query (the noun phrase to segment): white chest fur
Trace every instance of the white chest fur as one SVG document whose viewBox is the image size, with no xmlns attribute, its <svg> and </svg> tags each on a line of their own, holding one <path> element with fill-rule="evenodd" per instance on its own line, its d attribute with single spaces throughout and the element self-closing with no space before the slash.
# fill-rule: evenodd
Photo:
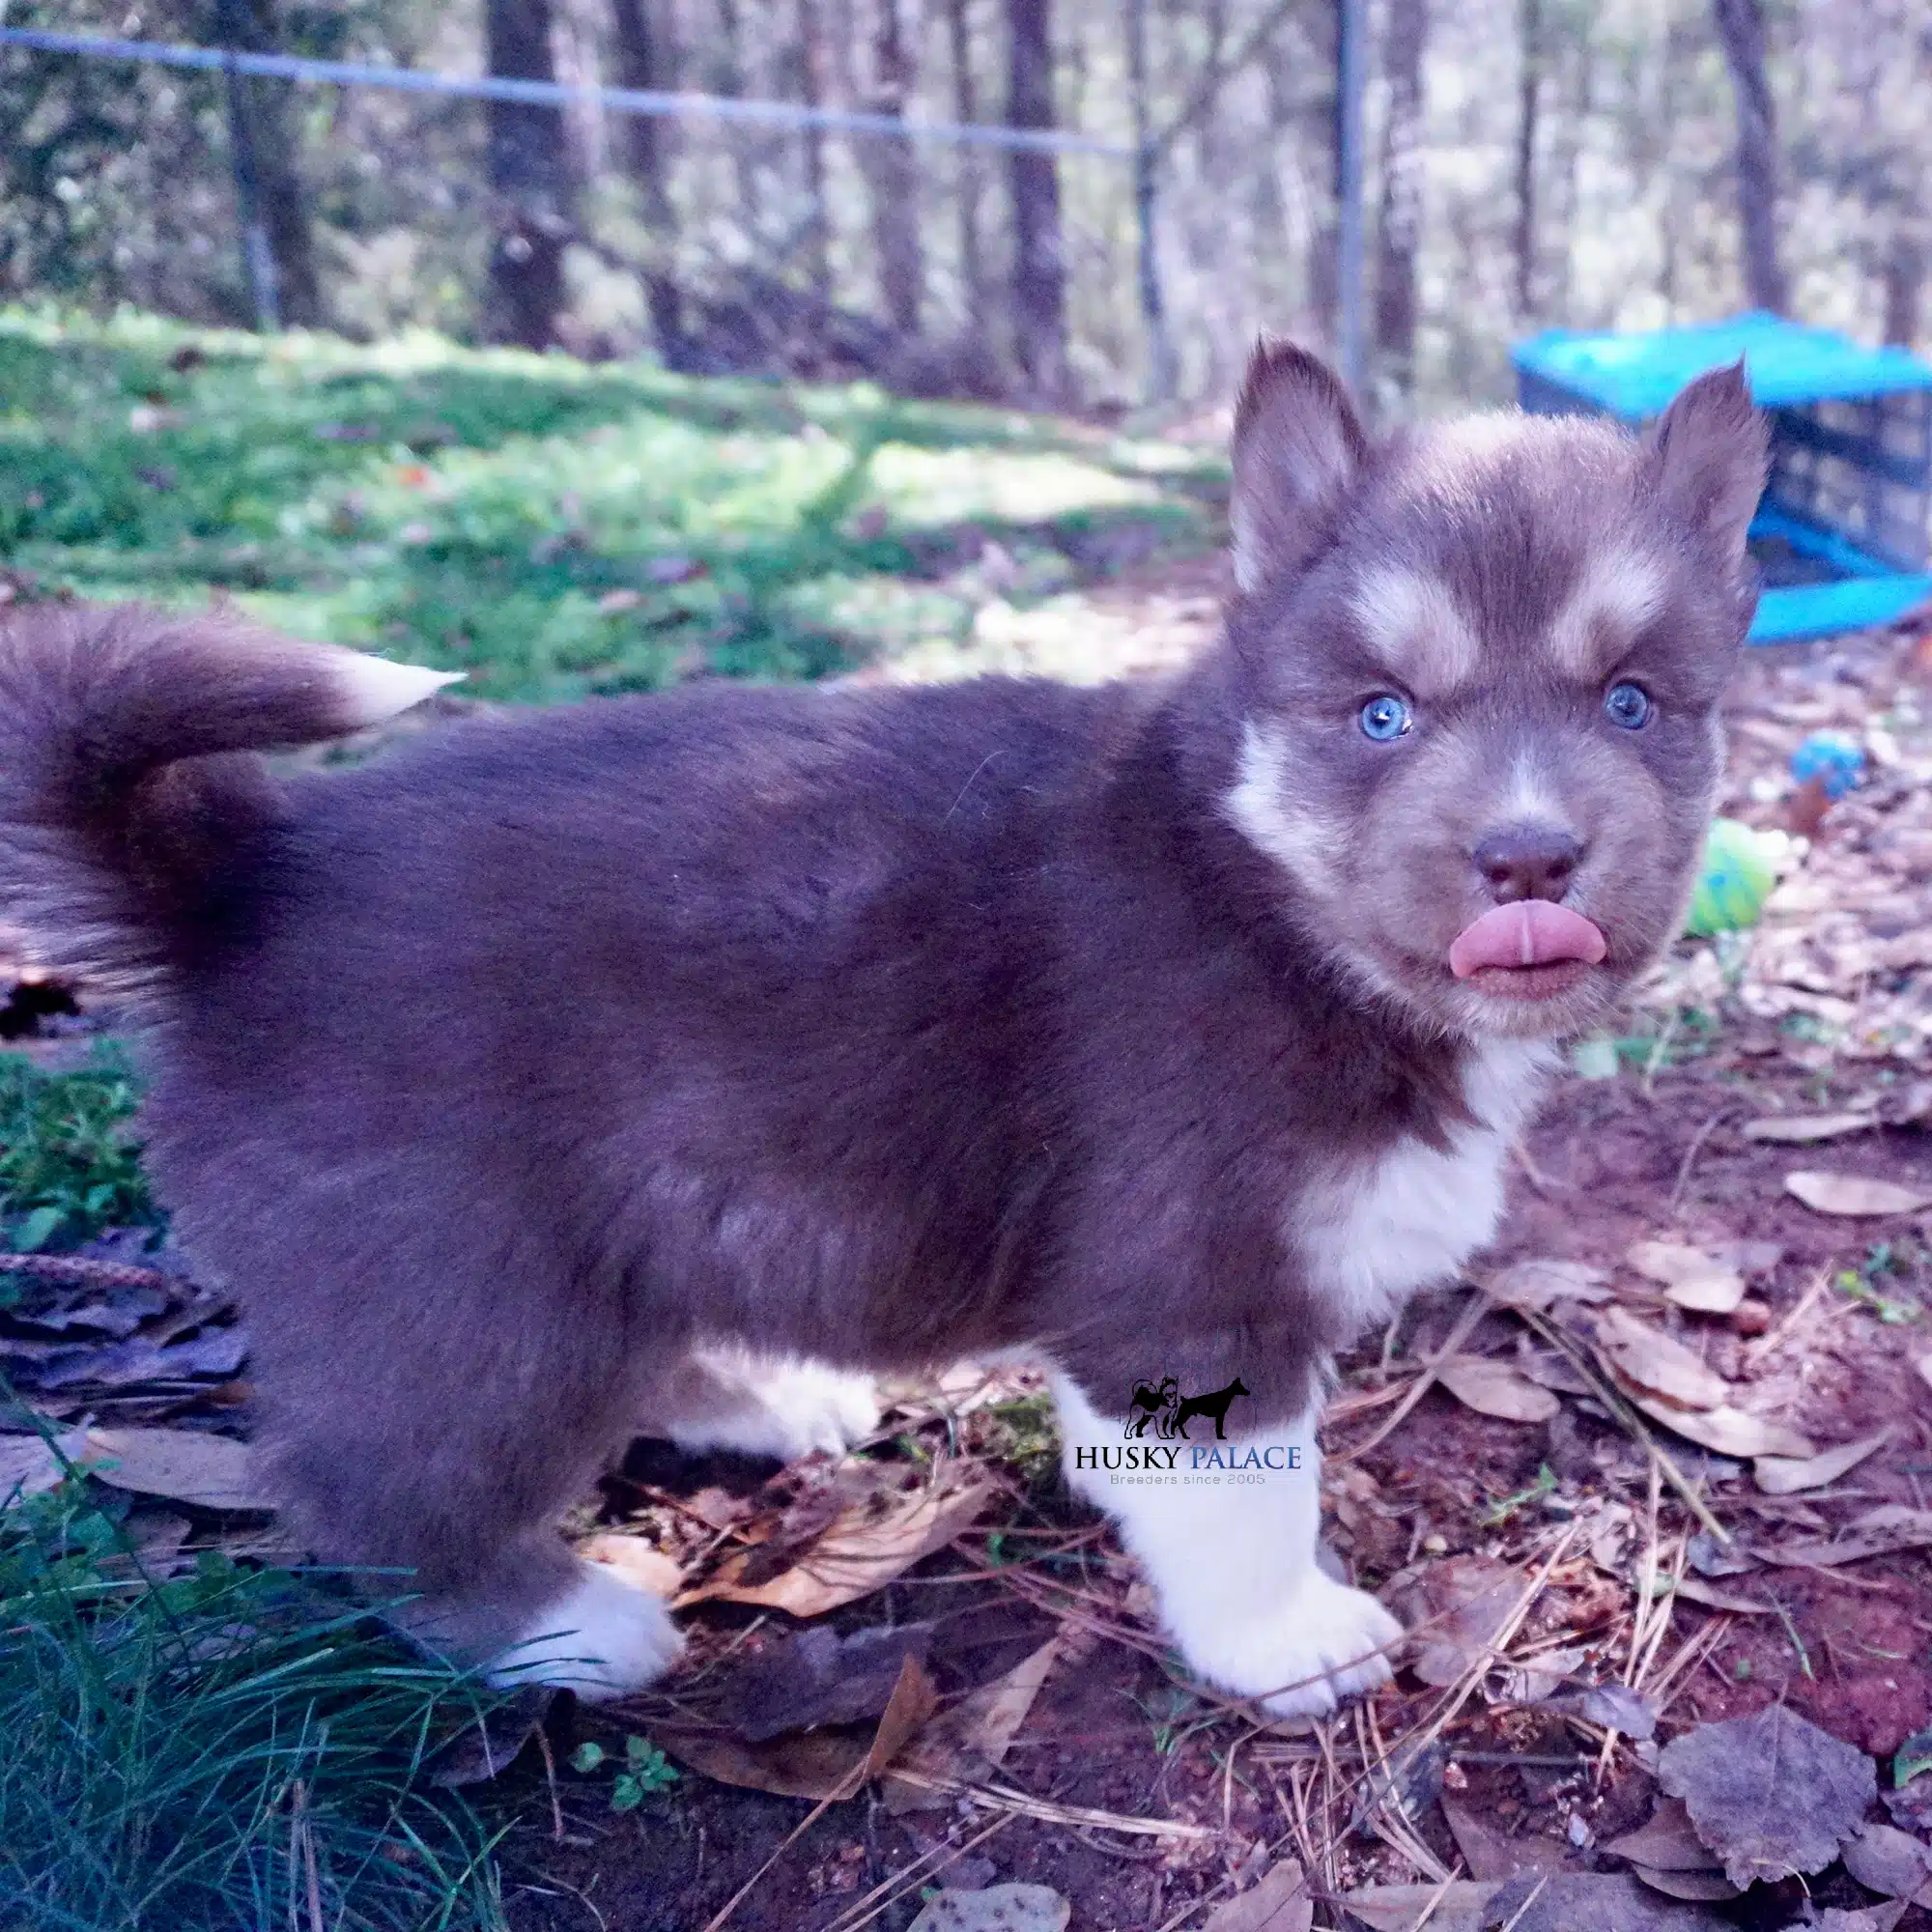
<svg viewBox="0 0 1932 1932">
<path fill-rule="evenodd" d="M 1494 1236 L 1504 1200 L 1504 1169 L 1510 1146 L 1535 1104 L 1554 1055 L 1541 1042 L 1502 1040 L 1479 1049 L 1465 1071 L 1465 1097 L 1477 1122 L 1454 1128 L 1446 1150 L 1408 1138 L 1372 1157 L 1339 1168 L 1303 1202 L 1296 1236 L 1316 1288 L 1344 1307 L 1355 1333 L 1386 1320 L 1410 1293 L 1445 1281 Z"/>
</svg>

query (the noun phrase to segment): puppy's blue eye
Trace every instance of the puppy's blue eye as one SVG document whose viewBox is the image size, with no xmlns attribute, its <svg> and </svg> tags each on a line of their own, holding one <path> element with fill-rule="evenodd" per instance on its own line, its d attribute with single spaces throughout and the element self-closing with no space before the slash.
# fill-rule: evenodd
<svg viewBox="0 0 1932 1932">
<path fill-rule="evenodd" d="M 1632 730 L 1641 729 L 1652 718 L 1654 706 L 1649 696 L 1637 684 L 1622 681 L 1610 688 L 1605 699 L 1605 708 L 1610 719 L 1621 727 Z"/>
<path fill-rule="evenodd" d="M 1413 720 L 1408 707 L 1404 700 L 1390 694 L 1383 694 L 1373 697 L 1364 704 L 1359 715 L 1360 729 L 1372 740 L 1380 743 L 1396 740 L 1411 730 Z"/>
</svg>

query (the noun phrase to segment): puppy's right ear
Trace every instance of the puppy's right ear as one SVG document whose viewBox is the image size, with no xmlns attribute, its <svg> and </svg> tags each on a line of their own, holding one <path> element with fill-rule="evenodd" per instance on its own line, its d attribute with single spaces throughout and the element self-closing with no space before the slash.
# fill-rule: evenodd
<svg viewBox="0 0 1932 1932">
<path fill-rule="evenodd" d="M 1342 383 L 1320 359 L 1289 342 L 1263 337 L 1252 353 L 1236 405 L 1233 442 L 1232 522 L 1234 569 L 1238 590 L 1245 596 L 1295 571 L 1320 541 L 1331 513 L 1352 485 L 1367 457 L 1367 442 Z"/>
</svg>

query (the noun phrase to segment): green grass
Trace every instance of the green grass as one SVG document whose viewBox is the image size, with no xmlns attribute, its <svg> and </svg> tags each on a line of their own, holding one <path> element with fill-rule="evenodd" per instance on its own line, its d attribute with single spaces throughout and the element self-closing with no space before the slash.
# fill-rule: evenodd
<svg viewBox="0 0 1932 1932">
<path fill-rule="evenodd" d="M 972 561 L 986 537 L 1011 557 L 1001 591 L 1021 605 L 1104 576 L 1122 561 L 1203 549 L 1215 538 L 1218 468 L 1212 459 L 1002 410 L 902 402 L 866 384 L 836 387 L 680 379 L 642 365 L 585 366 L 561 357 L 464 350 L 425 334 L 366 348 L 325 337 L 204 333 L 132 315 L 105 322 L 0 309 L 0 566 L 88 596 L 196 605 L 217 591 L 288 629 L 469 673 L 477 696 L 546 699 L 665 686 L 699 672 L 764 678 L 817 676 L 934 639 L 962 641 L 986 595 Z"/>
<path fill-rule="evenodd" d="M 428 1756 L 478 1705 L 470 1685 L 413 1657 L 325 1580 L 207 1553 L 188 1575 L 155 1578 L 121 1526 L 130 1498 L 75 1475 L 50 1493 L 15 1499 L 0 1489 L 0 1925 L 28 1932 L 136 1932 L 294 1923 L 366 1928 L 497 1927 L 501 1923 L 488 1836 L 468 1806 L 428 1780 Z M 105 1046 L 82 1069 L 45 1073 L 18 1053 L 0 1053 L 0 1222 L 15 1248 L 70 1244 L 102 1228 L 156 1220 L 130 1124 L 139 1087 L 119 1053 Z M 0 1379 L 0 1406 L 14 1430 L 32 1419 Z M 16 1302 L 21 1283 L 0 1275 L 0 1307 Z"/>
<path fill-rule="evenodd" d="M 156 1582 L 79 1479 L 0 1513 L 0 1923 L 26 1932 L 195 1932 L 284 1924 L 365 1928 L 500 1928 L 502 1919 L 488 1833 L 468 1806 L 429 1776 L 435 1747 L 479 1707 L 466 1681 L 418 1662 L 310 1577 L 205 1555 L 190 1574 Z"/>
<path fill-rule="evenodd" d="M 0 1052 L 0 1225 L 12 1249 L 28 1252 L 76 1243 L 109 1226 L 143 1226 L 158 1219 L 139 1161 L 139 1148 L 129 1125 L 139 1098 L 133 1074 L 118 1048 L 102 1043 L 86 1067 L 63 1073 L 45 1072 L 19 1053 Z M 0 1275 L 0 1307 L 7 1304 L 10 1283 Z"/>
</svg>

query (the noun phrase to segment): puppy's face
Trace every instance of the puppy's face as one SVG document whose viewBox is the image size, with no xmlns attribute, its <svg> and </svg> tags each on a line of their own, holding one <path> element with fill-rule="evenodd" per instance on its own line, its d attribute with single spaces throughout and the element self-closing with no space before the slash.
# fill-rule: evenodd
<svg viewBox="0 0 1932 1932">
<path fill-rule="evenodd" d="M 1297 350 L 1264 345 L 1252 362 L 1236 420 L 1233 514 L 1238 591 L 1228 619 L 1243 707 L 1240 767 L 1224 808 L 1242 832 L 1284 869 L 1301 923 L 1341 969 L 1433 1026 L 1462 1037 L 1559 1035 L 1587 1025 L 1676 933 L 1694 874 L 1721 759 L 1717 705 L 1755 601 L 1744 537 L 1765 477 L 1765 434 L 1737 369 L 1700 378 L 1641 442 L 1589 419 L 1493 415 L 1412 433 L 1371 449 L 1332 376 Z"/>
</svg>

